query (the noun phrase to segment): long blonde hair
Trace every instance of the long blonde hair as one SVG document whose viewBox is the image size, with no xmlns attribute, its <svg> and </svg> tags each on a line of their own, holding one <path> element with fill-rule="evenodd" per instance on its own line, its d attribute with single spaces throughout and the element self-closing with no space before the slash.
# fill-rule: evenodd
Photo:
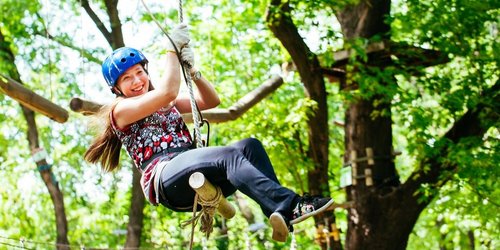
<svg viewBox="0 0 500 250">
<path fill-rule="evenodd" d="M 94 164 L 97 163 L 101 163 L 101 167 L 105 172 L 110 172 L 119 167 L 120 153 L 122 145 L 121 142 L 114 132 L 111 126 L 111 112 L 119 101 L 126 97 L 119 91 L 117 97 L 112 104 L 103 106 L 94 116 L 94 126 L 100 131 L 104 131 L 97 137 L 94 140 L 84 155 L 84 159 L 89 162 Z M 147 64 L 141 63 L 142 67 L 146 72 L 149 75 Z M 154 90 L 154 87 L 150 79 L 148 91 Z"/>
<path fill-rule="evenodd" d="M 94 116 L 94 125 L 99 131 L 103 131 L 100 135 L 96 137 L 84 155 L 85 160 L 91 163 L 100 163 L 103 170 L 107 172 L 111 172 L 119 167 L 120 154 L 122 143 L 114 132 L 111 126 L 111 118 L 110 114 L 121 97 L 115 99 L 115 100 L 112 104 L 103 106 Z"/>
</svg>

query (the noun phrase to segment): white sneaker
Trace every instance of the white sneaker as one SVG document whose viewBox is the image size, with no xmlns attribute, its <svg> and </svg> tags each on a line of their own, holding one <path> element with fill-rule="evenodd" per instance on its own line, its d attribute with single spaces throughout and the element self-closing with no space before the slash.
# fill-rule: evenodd
<svg viewBox="0 0 500 250">
<path fill-rule="evenodd" d="M 269 220 L 273 230 L 272 237 L 273 240 L 282 242 L 286 242 L 289 231 L 288 232 L 288 227 L 283 217 L 280 213 L 276 212 L 275 212 L 270 215 Z"/>
</svg>

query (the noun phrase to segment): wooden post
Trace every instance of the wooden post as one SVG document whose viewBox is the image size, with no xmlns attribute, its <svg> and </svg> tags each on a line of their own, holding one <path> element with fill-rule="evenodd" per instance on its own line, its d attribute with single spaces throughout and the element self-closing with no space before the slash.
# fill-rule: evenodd
<svg viewBox="0 0 500 250">
<path fill-rule="evenodd" d="M 367 149 L 366 147 L 367 162 L 369 166 L 370 164 L 370 166 L 375 164 L 374 160 L 374 156 L 373 149 L 369 147 Z"/>
<path fill-rule="evenodd" d="M 367 186 L 371 186 L 373 185 L 372 170 L 370 168 L 366 168 L 365 171 L 365 185 Z"/>
<path fill-rule="evenodd" d="M 190 176 L 189 180 L 189 184 L 202 199 L 207 200 L 212 200 L 216 198 L 217 192 L 215 186 L 208 181 L 203 174 L 199 172 L 195 172 Z M 222 194 L 219 201 L 218 200 L 218 205 L 217 209 L 222 216 L 227 219 L 234 217 L 235 213 L 234 207 L 227 201 Z"/>
<path fill-rule="evenodd" d="M 0 91 L 6 94 L 26 107 L 32 110 L 40 113 L 60 123 L 63 123 L 67 121 L 69 115 L 66 110 L 32 91 L 28 89 L 21 84 L 10 78 L 2 75 L 0 75 Z"/>
<path fill-rule="evenodd" d="M 372 166 L 375 165 L 373 149 L 369 147 L 367 149 L 366 147 L 367 161 L 368 165 L 365 169 L 365 182 L 366 186 L 371 186 L 373 185 L 372 170 Z"/>
<path fill-rule="evenodd" d="M 350 155 L 350 159 L 352 170 L 352 184 L 354 187 L 357 183 L 357 176 L 358 178 L 357 169 L 357 161 L 356 163 L 357 158 L 357 154 L 355 150 L 352 150 Z"/>
</svg>

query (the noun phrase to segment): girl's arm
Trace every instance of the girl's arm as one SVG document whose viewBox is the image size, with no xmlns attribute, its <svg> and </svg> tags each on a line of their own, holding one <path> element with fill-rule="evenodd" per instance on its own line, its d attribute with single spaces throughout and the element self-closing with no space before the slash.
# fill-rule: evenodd
<svg viewBox="0 0 500 250">
<path fill-rule="evenodd" d="M 220 104 L 220 100 L 218 95 L 213 85 L 205 78 L 202 75 L 199 79 L 191 81 L 196 85 L 195 99 L 200 110 L 204 110 L 216 107 Z M 183 93 L 177 97 L 175 104 L 180 113 L 188 113 L 192 111 L 190 101 L 189 93 Z M 198 70 L 194 66 L 191 70 L 191 76 Z"/>
<path fill-rule="evenodd" d="M 116 124 L 119 128 L 123 128 L 130 124 L 146 117 L 163 107 L 170 105 L 177 98 L 180 84 L 180 68 L 178 59 L 175 53 L 167 53 L 166 58 L 166 70 L 164 79 L 155 89 L 136 97 L 124 98 L 116 104 L 115 108 L 112 110 L 114 119 Z"/>
</svg>

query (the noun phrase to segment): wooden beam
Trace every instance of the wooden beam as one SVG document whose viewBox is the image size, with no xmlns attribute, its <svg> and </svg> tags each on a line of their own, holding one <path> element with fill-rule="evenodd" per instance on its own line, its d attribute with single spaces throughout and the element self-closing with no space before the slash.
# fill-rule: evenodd
<svg viewBox="0 0 500 250">
<path fill-rule="evenodd" d="M 377 42 L 369 44 L 365 47 L 365 52 L 368 56 L 368 64 L 373 65 L 378 65 L 387 66 L 394 64 L 393 60 L 398 60 L 397 65 L 403 65 L 406 67 L 419 66 L 428 67 L 449 62 L 449 59 L 446 54 L 436 50 L 420 48 L 403 43 L 399 43 L 388 41 L 381 42 Z M 331 67 L 332 70 L 344 67 L 348 62 L 351 56 L 355 51 L 353 48 L 348 50 L 343 50 L 334 52 L 333 57 L 335 61 Z"/>
<path fill-rule="evenodd" d="M 235 120 L 240 117 L 252 107 L 256 104 L 264 99 L 268 95 L 273 92 L 283 84 L 283 80 L 280 76 L 275 76 L 265 82 L 257 88 L 247 94 L 240 99 L 234 104 L 230 107 L 226 109 L 222 109 L 216 108 L 204 111 L 202 111 L 203 118 L 207 120 L 212 123 L 221 123 L 233 120 Z M 182 114 L 186 122 L 192 122 L 192 116 L 191 112 L 186 114 Z"/>
<path fill-rule="evenodd" d="M 76 97 L 70 101 L 70 109 L 76 112 L 80 113 L 84 115 L 91 115 L 97 113 L 99 110 L 103 105 Z"/>
<path fill-rule="evenodd" d="M 332 68 L 343 66 L 346 64 L 351 56 L 351 54 L 355 52 L 355 50 L 354 49 L 350 49 L 348 50 L 343 50 L 334 52 L 333 57 L 335 62 L 334 63 L 334 67 Z M 387 43 L 385 42 L 377 42 L 369 44 L 368 44 L 366 48 L 365 49 L 365 54 L 369 54 L 382 51 L 388 48 Z"/>
<path fill-rule="evenodd" d="M 6 76 L 0 75 L 0 91 L 9 96 L 31 110 L 38 112 L 60 123 L 66 122 L 69 116 L 67 110 L 57 105 L 45 98 L 28 89 L 21 84 L 14 80 Z"/>
<path fill-rule="evenodd" d="M 212 123 L 221 123 L 237 119 L 252 107 L 278 88 L 283 84 L 283 79 L 279 76 L 274 76 L 265 82 L 260 86 L 244 96 L 233 105 L 226 109 L 215 108 L 210 110 L 202 111 L 203 118 L 206 119 Z M 72 98 L 70 105 L 71 110 L 87 115 L 93 114 L 99 110 L 102 105 L 90 101 L 77 98 Z M 182 114 L 186 122 L 192 122 L 192 113 Z"/>
</svg>

